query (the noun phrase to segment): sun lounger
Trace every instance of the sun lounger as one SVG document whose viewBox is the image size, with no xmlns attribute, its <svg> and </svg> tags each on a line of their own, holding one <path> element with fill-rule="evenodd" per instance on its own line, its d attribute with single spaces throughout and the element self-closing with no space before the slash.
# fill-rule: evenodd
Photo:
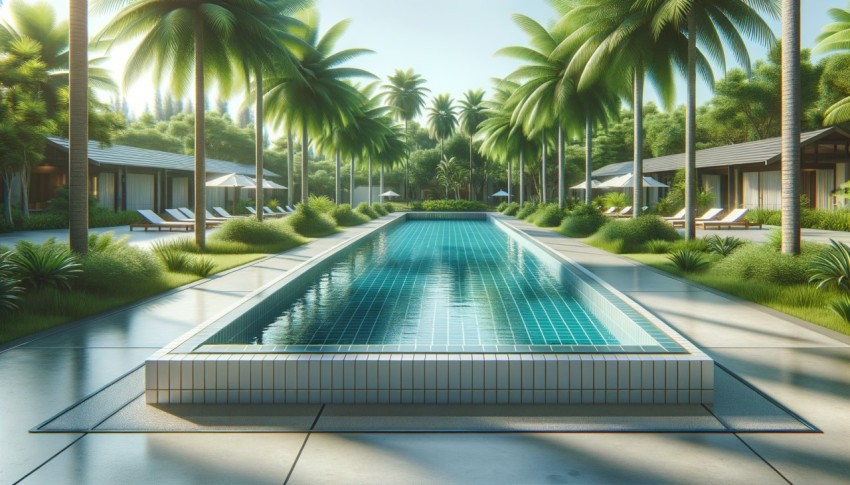
<svg viewBox="0 0 850 485">
<path fill-rule="evenodd" d="M 686 213 L 686 208 L 684 208 L 672 216 L 667 217 L 663 217 L 663 219 L 668 221 L 675 220 L 683 220 Z"/>
<path fill-rule="evenodd" d="M 277 217 L 275 218 L 287 216 L 286 215 L 288 214 L 283 214 L 275 211 L 268 207 L 269 206 L 265 206 L 263 207 L 264 215 L 271 217 Z"/>
<path fill-rule="evenodd" d="M 286 205 L 286 210 L 290 213 L 292 213 L 296 212 L 296 209 L 295 209 L 289 205 Z"/>
<path fill-rule="evenodd" d="M 622 218 L 631 217 L 632 213 L 632 206 L 627 206 L 625 207 L 615 214 L 611 214 L 611 218 L 612 217 Z"/>
<path fill-rule="evenodd" d="M 611 207 L 610 207 L 606 210 L 602 212 L 602 214 L 607 216 L 611 216 L 615 215 L 617 209 L 618 208 L 613 206 Z"/>
<path fill-rule="evenodd" d="M 283 214 L 289 214 L 289 212 L 285 210 L 282 206 L 276 206 L 275 209 L 278 213 Z"/>
<path fill-rule="evenodd" d="M 711 208 L 703 214 L 695 219 L 695 223 L 698 224 L 702 222 L 713 221 L 719 214 L 723 212 L 723 208 Z M 685 227 L 686 221 L 683 217 L 679 219 L 666 219 L 668 223 L 672 224 L 675 227 Z"/>
<path fill-rule="evenodd" d="M 246 207 L 246 210 L 251 214 L 256 216 L 257 215 L 257 211 L 252 207 Z"/>
<path fill-rule="evenodd" d="M 181 230 L 190 231 L 194 229 L 194 224 L 192 223 L 168 221 L 165 220 L 151 210 L 140 210 L 138 212 L 145 218 L 146 222 L 130 224 L 130 228 L 131 232 L 135 228 L 142 228 L 146 231 L 149 229 L 156 228 L 159 232 L 166 228 L 170 231 L 177 230 Z"/>
<path fill-rule="evenodd" d="M 705 229 L 717 229 L 726 228 L 730 229 L 740 227 L 747 229 L 753 227 L 762 228 L 762 223 L 753 223 L 744 218 L 749 209 L 743 208 L 734 210 L 721 220 L 713 221 L 704 221 L 698 224 Z"/>
<path fill-rule="evenodd" d="M 184 213 L 176 209 L 165 209 L 166 213 L 177 221 L 177 222 L 190 223 L 194 225 L 196 219 L 187 217 Z M 218 226 L 222 221 L 220 220 L 209 220 L 204 222 L 207 228 L 214 227 Z"/>
<path fill-rule="evenodd" d="M 217 221 L 224 222 L 227 218 L 215 216 L 209 210 L 205 210 L 206 220 L 209 221 Z M 178 210 L 191 220 L 195 219 L 195 215 L 193 211 L 188 208 L 184 207 L 179 207 Z"/>
<path fill-rule="evenodd" d="M 227 219 L 234 218 L 243 218 L 246 216 L 240 215 L 232 215 L 223 208 L 221 207 L 213 207 L 213 210 L 219 217 Z"/>
</svg>

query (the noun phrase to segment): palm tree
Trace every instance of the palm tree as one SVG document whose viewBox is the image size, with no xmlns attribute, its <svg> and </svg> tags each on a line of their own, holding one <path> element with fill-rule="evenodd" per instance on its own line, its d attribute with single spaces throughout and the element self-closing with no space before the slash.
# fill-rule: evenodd
<svg viewBox="0 0 850 485">
<path fill-rule="evenodd" d="M 801 249 L 800 169 L 801 99 L 800 64 L 800 0 L 782 0 L 782 7 L 782 152 L 781 156 L 782 162 L 781 172 L 782 178 L 782 234 L 781 251 L 786 254 L 799 254 Z"/>
<path fill-rule="evenodd" d="M 26 3 L 21 0 L 13 0 L 8 7 L 8 18 L 0 20 L 0 51 L 8 51 L 10 44 L 15 41 L 27 38 L 39 43 L 38 55 L 44 64 L 48 74 L 41 82 L 41 95 L 45 100 L 48 116 L 55 120 L 63 95 L 59 93 L 68 87 L 69 39 L 69 23 L 65 21 L 57 21 L 55 12 L 52 6 L 46 2 Z M 116 93 L 117 88 L 108 71 L 99 65 L 107 59 L 101 56 L 88 61 L 88 75 L 90 87 Z"/>
<path fill-rule="evenodd" d="M 409 68 L 407 71 L 397 70 L 388 79 L 389 83 L 384 85 L 387 103 L 392 109 L 394 116 L 404 122 L 404 133 L 409 146 L 409 122 L 420 114 L 425 104 L 425 94 L 431 91 L 424 87 L 426 80 Z M 408 186 L 408 160 L 405 159 L 405 172 L 402 197 L 407 198 Z"/>
<path fill-rule="evenodd" d="M 444 140 L 452 135 L 456 128 L 458 123 L 453 99 L 447 94 L 442 94 L 434 97 L 428 114 L 428 126 L 431 137 L 439 141 L 440 147 L 440 159 L 444 159 Z"/>
<path fill-rule="evenodd" d="M 229 90 L 233 76 L 232 55 L 234 51 L 231 46 L 237 36 L 248 35 L 264 20 L 256 18 L 261 11 L 261 0 L 253 0 L 247 3 L 232 2 L 200 1 L 193 3 L 178 3 L 167 0 L 99 0 L 96 7 L 108 11 L 118 8 L 122 9 L 97 36 L 97 40 L 103 40 L 110 45 L 141 36 L 141 40 L 127 60 L 124 77 L 126 86 L 152 66 L 155 79 L 159 82 L 167 71 L 172 74 L 172 88 L 179 96 L 185 90 L 192 62 L 194 73 L 194 143 L 195 175 L 194 179 L 195 243 L 203 248 L 205 244 L 205 215 L 206 208 L 205 185 L 205 73 L 217 78 L 223 91 Z M 263 47 L 268 43 L 256 36 L 242 40 L 247 43 L 255 40 Z"/>
<path fill-rule="evenodd" d="M 545 204 L 547 198 L 546 169 L 546 159 L 547 143 L 545 133 L 548 128 L 555 127 L 558 135 L 558 144 L 562 145 L 563 124 L 583 118 L 576 110 L 576 91 L 574 82 L 570 77 L 565 75 L 569 59 L 553 56 L 554 50 L 567 38 L 564 30 L 549 31 L 537 22 L 523 15 L 515 14 L 513 18 L 516 24 L 529 35 L 529 41 L 532 47 L 518 46 L 506 47 L 496 52 L 500 55 L 506 55 L 528 62 L 507 77 L 512 81 L 522 81 L 512 95 L 511 103 L 516 105 L 512 120 L 515 125 L 520 126 L 530 139 L 539 135 L 542 159 L 541 198 Z M 563 148 L 558 146 L 559 190 L 559 204 L 562 208 L 564 203 L 563 176 Z"/>
<path fill-rule="evenodd" d="M 71 250 L 82 255 L 88 254 L 88 78 L 88 12 L 86 0 L 70 0 L 69 7 L 69 179 L 69 242 Z"/>
<path fill-rule="evenodd" d="M 475 90 L 470 89 L 464 93 L 464 98 L 460 102 L 459 122 L 461 131 L 468 137 L 469 143 L 469 199 L 473 199 L 472 177 L 473 171 L 472 161 L 473 154 L 473 136 L 476 134 L 478 127 L 485 117 L 484 112 L 485 107 L 483 103 L 485 94 L 483 90 L 479 89 Z"/>
<path fill-rule="evenodd" d="M 507 163 L 508 175 L 508 193 L 512 194 L 511 165 L 511 160 L 518 155 L 520 163 L 519 198 L 520 204 L 524 203 L 524 154 L 531 151 L 533 142 L 526 137 L 520 128 L 513 124 L 512 119 L 515 106 L 511 104 L 511 98 L 518 85 L 512 81 L 496 79 L 495 82 L 493 99 L 485 102 L 485 119 L 479 126 L 479 134 L 483 139 L 480 149 L 481 154 Z M 511 195 L 508 200 L 510 203 Z"/>
<path fill-rule="evenodd" d="M 635 8 L 642 8 L 651 21 L 652 29 L 656 36 L 669 25 L 687 34 L 687 49 L 686 162 L 686 226 L 685 231 L 687 239 L 695 239 L 696 177 L 696 79 L 698 56 L 703 56 L 697 49 L 697 39 L 704 46 L 703 50 L 725 69 L 724 46 L 729 46 L 738 61 L 749 70 L 750 60 L 742 32 L 767 46 L 775 42 L 774 36 L 769 26 L 760 15 L 759 10 L 774 15 L 778 14 L 778 0 L 772 0 L 647 0 L 635 4 Z M 710 78 L 713 85 L 713 74 Z"/>
<path fill-rule="evenodd" d="M 824 27 L 823 31 L 817 38 L 818 43 L 812 52 L 817 53 L 850 50 L 850 7 L 847 11 L 839 8 L 831 8 L 829 14 L 835 22 Z M 839 101 L 827 109 L 825 113 L 824 120 L 824 125 L 831 125 L 850 121 L 850 96 Z M 783 21 L 785 20 L 784 11 L 783 13 Z M 783 22 L 783 29 L 785 25 Z"/>
<path fill-rule="evenodd" d="M 585 90 L 603 78 L 609 78 L 609 82 L 615 85 L 626 86 L 631 85 L 633 89 L 632 99 L 634 120 L 633 173 L 643 174 L 643 95 L 645 78 L 649 77 L 660 96 L 666 109 L 672 109 L 674 98 L 673 64 L 684 66 L 687 62 L 680 31 L 669 27 L 655 34 L 649 18 L 642 9 L 633 8 L 629 3 L 613 0 L 601 0 L 594 3 L 589 3 L 570 10 L 564 9 L 558 12 L 563 16 L 558 23 L 572 33 L 556 50 L 555 54 L 560 56 L 562 51 L 575 51 L 568 69 L 570 73 L 579 73 L 578 90 Z M 643 205 L 642 176 L 635 178 L 633 205 L 635 217 L 640 217 Z M 622 79 L 611 78 L 618 73 L 622 73 Z M 591 183 L 588 175 L 586 183 Z"/>
<path fill-rule="evenodd" d="M 344 20 L 331 27 L 323 36 L 319 37 L 318 18 L 313 10 L 302 18 L 304 27 L 296 32 L 310 48 L 298 55 L 299 67 L 297 76 L 287 72 L 275 72 L 268 77 L 265 101 L 270 116 L 291 126 L 300 126 L 302 138 L 301 151 L 301 201 L 306 204 L 308 197 L 308 160 L 310 133 L 321 134 L 328 123 L 348 124 L 360 103 L 361 95 L 354 86 L 344 80 L 356 77 L 375 77 L 370 73 L 361 69 L 339 66 L 344 62 L 370 51 L 365 49 L 348 49 L 333 53 L 334 45 L 350 24 L 350 20 Z"/>
</svg>

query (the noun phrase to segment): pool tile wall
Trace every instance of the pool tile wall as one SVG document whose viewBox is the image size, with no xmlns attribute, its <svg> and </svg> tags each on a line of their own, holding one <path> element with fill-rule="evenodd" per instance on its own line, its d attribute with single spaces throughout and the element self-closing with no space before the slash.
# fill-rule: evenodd
<svg viewBox="0 0 850 485">
<path fill-rule="evenodd" d="M 664 351 L 656 346 L 632 350 L 642 353 L 580 353 L 539 352 L 530 348 L 521 353 L 442 353 L 370 352 L 369 346 L 349 346 L 346 353 L 303 353 L 293 346 L 280 353 L 274 346 L 231 345 L 225 346 L 202 345 L 218 332 L 239 332 L 239 325 L 226 325 L 235 321 L 247 322 L 271 311 L 274 302 L 248 303 L 261 298 L 283 298 L 283 281 L 265 286 L 220 318 L 206 322 L 159 351 L 146 362 L 146 402 L 151 403 L 521 403 L 672 403 L 711 403 L 713 399 L 713 363 L 709 357 L 656 318 L 578 266 L 585 275 L 578 287 L 591 311 L 615 318 L 645 317 L 654 325 L 644 326 L 660 344 L 674 346 L 680 353 L 647 353 Z M 321 260 L 361 243 L 366 234 L 307 262 L 281 279 L 299 283 L 321 272 Z M 380 230 L 404 221 L 403 216 L 375 229 Z M 489 217 L 483 214 L 461 214 L 456 217 Z M 599 292 L 616 294 L 614 303 Z M 405 214 L 412 218 L 424 216 Z"/>
</svg>

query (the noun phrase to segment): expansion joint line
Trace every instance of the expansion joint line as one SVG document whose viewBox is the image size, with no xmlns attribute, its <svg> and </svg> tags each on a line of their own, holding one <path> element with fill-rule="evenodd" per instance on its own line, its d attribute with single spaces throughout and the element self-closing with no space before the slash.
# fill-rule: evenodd
<svg viewBox="0 0 850 485">
<path fill-rule="evenodd" d="M 739 433 L 733 433 L 734 436 L 746 447 L 755 455 L 760 459 L 771 469 L 788 484 L 791 485 L 794 484 L 785 476 L 774 466 L 764 457 L 760 454 L 741 437 Z"/>
<path fill-rule="evenodd" d="M 311 435 L 311 431 L 314 430 L 325 408 L 326 404 L 322 404 L 322 405 L 306 435 L 304 440 L 283 483 L 285 485 L 288 483 L 301 456 Z"/>
</svg>

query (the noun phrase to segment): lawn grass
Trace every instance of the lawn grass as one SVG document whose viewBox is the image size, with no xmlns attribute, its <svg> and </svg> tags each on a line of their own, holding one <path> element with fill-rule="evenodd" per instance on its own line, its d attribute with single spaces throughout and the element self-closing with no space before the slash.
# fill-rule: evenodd
<svg viewBox="0 0 850 485">
<path fill-rule="evenodd" d="M 53 290 L 28 295 L 17 311 L 3 315 L 3 323 L 0 327 L 0 345 L 16 339 L 84 318 L 99 314 L 196 281 L 202 278 L 193 274 L 165 272 L 157 284 L 134 292 L 121 295 L 112 295 L 94 294 L 83 291 L 74 291 L 59 293 Z M 214 274 L 264 258 L 267 254 L 253 252 L 242 254 L 225 254 L 207 253 L 203 254 L 215 262 Z"/>
<path fill-rule="evenodd" d="M 826 302 L 838 298 L 839 294 L 835 290 L 817 289 L 812 285 L 781 285 L 768 282 L 742 280 L 710 269 L 703 272 L 691 273 L 683 272 L 670 262 L 666 254 L 623 254 L 628 258 L 654 268 L 720 291 L 776 310 L 823 327 L 850 336 L 850 325 L 825 306 Z"/>
</svg>

